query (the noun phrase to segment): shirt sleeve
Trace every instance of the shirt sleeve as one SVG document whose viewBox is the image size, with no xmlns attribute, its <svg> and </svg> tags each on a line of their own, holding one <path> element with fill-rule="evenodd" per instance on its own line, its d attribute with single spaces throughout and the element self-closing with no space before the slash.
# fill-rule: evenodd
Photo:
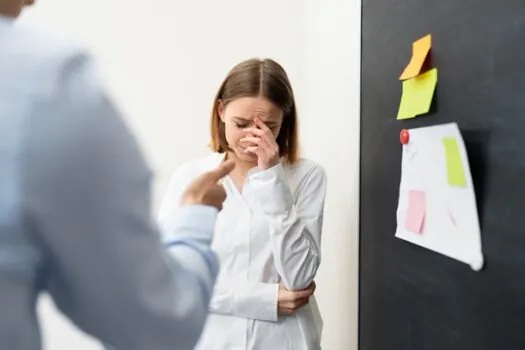
<svg viewBox="0 0 525 350">
<path fill-rule="evenodd" d="M 217 272 L 216 258 L 209 248 L 217 211 L 211 207 L 190 206 L 179 209 L 175 215 L 173 236 L 181 243 L 171 248 L 171 258 L 160 241 L 158 232 L 151 218 L 150 192 L 151 175 L 133 137 L 98 83 L 91 59 L 86 55 L 78 54 L 63 65 L 54 91 L 36 106 L 28 121 L 23 175 L 27 224 L 45 253 L 41 278 L 42 288 L 48 291 L 61 311 L 83 330 L 111 347 L 129 350 L 162 350 L 171 348 L 192 349 L 198 340 L 206 318 L 209 299 Z"/>
<path fill-rule="evenodd" d="M 210 305 L 210 312 L 219 314 L 235 316 L 243 318 L 267 321 L 278 321 L 278 299 L 279 285 L 277 284 L 243 280 L 239 280 L 231 281 L 225 278 L 219 278 L 218 282 L 215 287 L 214 293 Z"/>
<path fill-rule="evenodd" d="M 282 163 L 263 171 L 253 171 L 249 176 L 251 186 L 253 187 L 262 209 L 270 219 L 270 239 L 273 249 L 276 268 L 286 288 L 290 290 L 300 290 L 308 287 L 315 277 L 321 261 L 321 237 L 326 189 L 326 174 L 320 166 L 316 165 L 309 170 L 303 178 L 297 190 L 295 200 L 287 184 Z"/>
<path fill-rule="evenodd" d="M 267 321 L 278 321 L 278 298 L 279 284 L 265 283 L 243 279 L 230 280 L 225 274 L 220 273 L 211 298 L 209 311 L 213 313 Z M 180 197 L 187 184 L 188 180 L 183 167 L 176 170 L 170 181 L 162 202 L 158 216 L 159 223 L 165 244 L 170 247 L 177 243 L 177 239 L 174 240 L 171 233 L 176 231 L 177 225 L 175 220 L 179 205 Z"/>
</svg>

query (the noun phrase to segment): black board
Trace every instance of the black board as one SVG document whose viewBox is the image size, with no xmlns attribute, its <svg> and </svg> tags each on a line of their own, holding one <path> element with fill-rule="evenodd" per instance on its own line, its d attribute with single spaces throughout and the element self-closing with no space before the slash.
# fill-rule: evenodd
<svg viewBox="0 0 525 350">
<path fill-rule="evenodd" d="M 525 0 L 362 0 L 362 46 L 360 208 L 359 350 L 525 350 Z M 401 150 L 399 135 L 401 129 L 448 123 L 458 123 L 466 144 L 476 193 L 480 218 L 485 266 L 481 272 L 473 272 L 469 266 L 398 239 L 394 237 L 400 176 Z M 428 115 L 405 121 L 395 120 L 403 84 L 397 79 L 410 59 L 412 42 L 428 33 L 432 34 L 431 64 L 439 69 L 439 80 L 431 111 Z"/>
</svg>

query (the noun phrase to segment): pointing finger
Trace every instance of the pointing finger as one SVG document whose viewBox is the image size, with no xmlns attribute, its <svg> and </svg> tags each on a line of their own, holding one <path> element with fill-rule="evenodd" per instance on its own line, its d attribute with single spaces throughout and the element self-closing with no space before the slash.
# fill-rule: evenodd
<svg viewBox="0 0 525 350">
<path fill-rule="evenodd" d="M 235 165 L 234 161 L 230 160 L 229 160 L 222 163 L 215 169 L 209 172 L 208 173 L 206 177 L 213 182 L 218 182 L 224 177 L 230 173 L 235 167 Z"/>
</svg>

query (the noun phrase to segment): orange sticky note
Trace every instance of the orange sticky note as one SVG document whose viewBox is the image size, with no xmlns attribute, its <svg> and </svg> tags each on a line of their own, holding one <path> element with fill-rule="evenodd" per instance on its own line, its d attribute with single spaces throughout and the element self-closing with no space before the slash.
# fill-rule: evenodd
<svg viewBox="0 0 525 350">
<path fill-rule="evenodd" d="M 416 233 L 422 233 L 423 231 L 426 213 L 426 195 L 424 191 L 411 190 L 409 193 L 409 200 L 407 214 L 405 224 L 405 228 L 410 231 Z"/>
<path fill-rule="evenodd" d="M 431 34 L 426 35 L 426 36 L 419 39 L 413 43 L 413 48 L 412 57 L 409 63 L 401 75 L 399 79 L 404 80 L 410 79 L 416 77 L 420 72 L 427 56 L 431 48 Z"/>
</svg>

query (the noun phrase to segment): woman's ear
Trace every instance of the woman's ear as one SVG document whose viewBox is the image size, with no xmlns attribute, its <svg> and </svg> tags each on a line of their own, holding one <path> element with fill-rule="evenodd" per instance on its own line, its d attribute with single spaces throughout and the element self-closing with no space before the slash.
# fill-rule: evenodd
<svg viewBox="0 0 525 350">
<path fill-rule="evenodd" d="M 219 117 L 223 123 L 225 122 L 224 117 L 224 112 L 225 106 L 221 99 L 217 100 L 217 109 Z"/>
</svg>

